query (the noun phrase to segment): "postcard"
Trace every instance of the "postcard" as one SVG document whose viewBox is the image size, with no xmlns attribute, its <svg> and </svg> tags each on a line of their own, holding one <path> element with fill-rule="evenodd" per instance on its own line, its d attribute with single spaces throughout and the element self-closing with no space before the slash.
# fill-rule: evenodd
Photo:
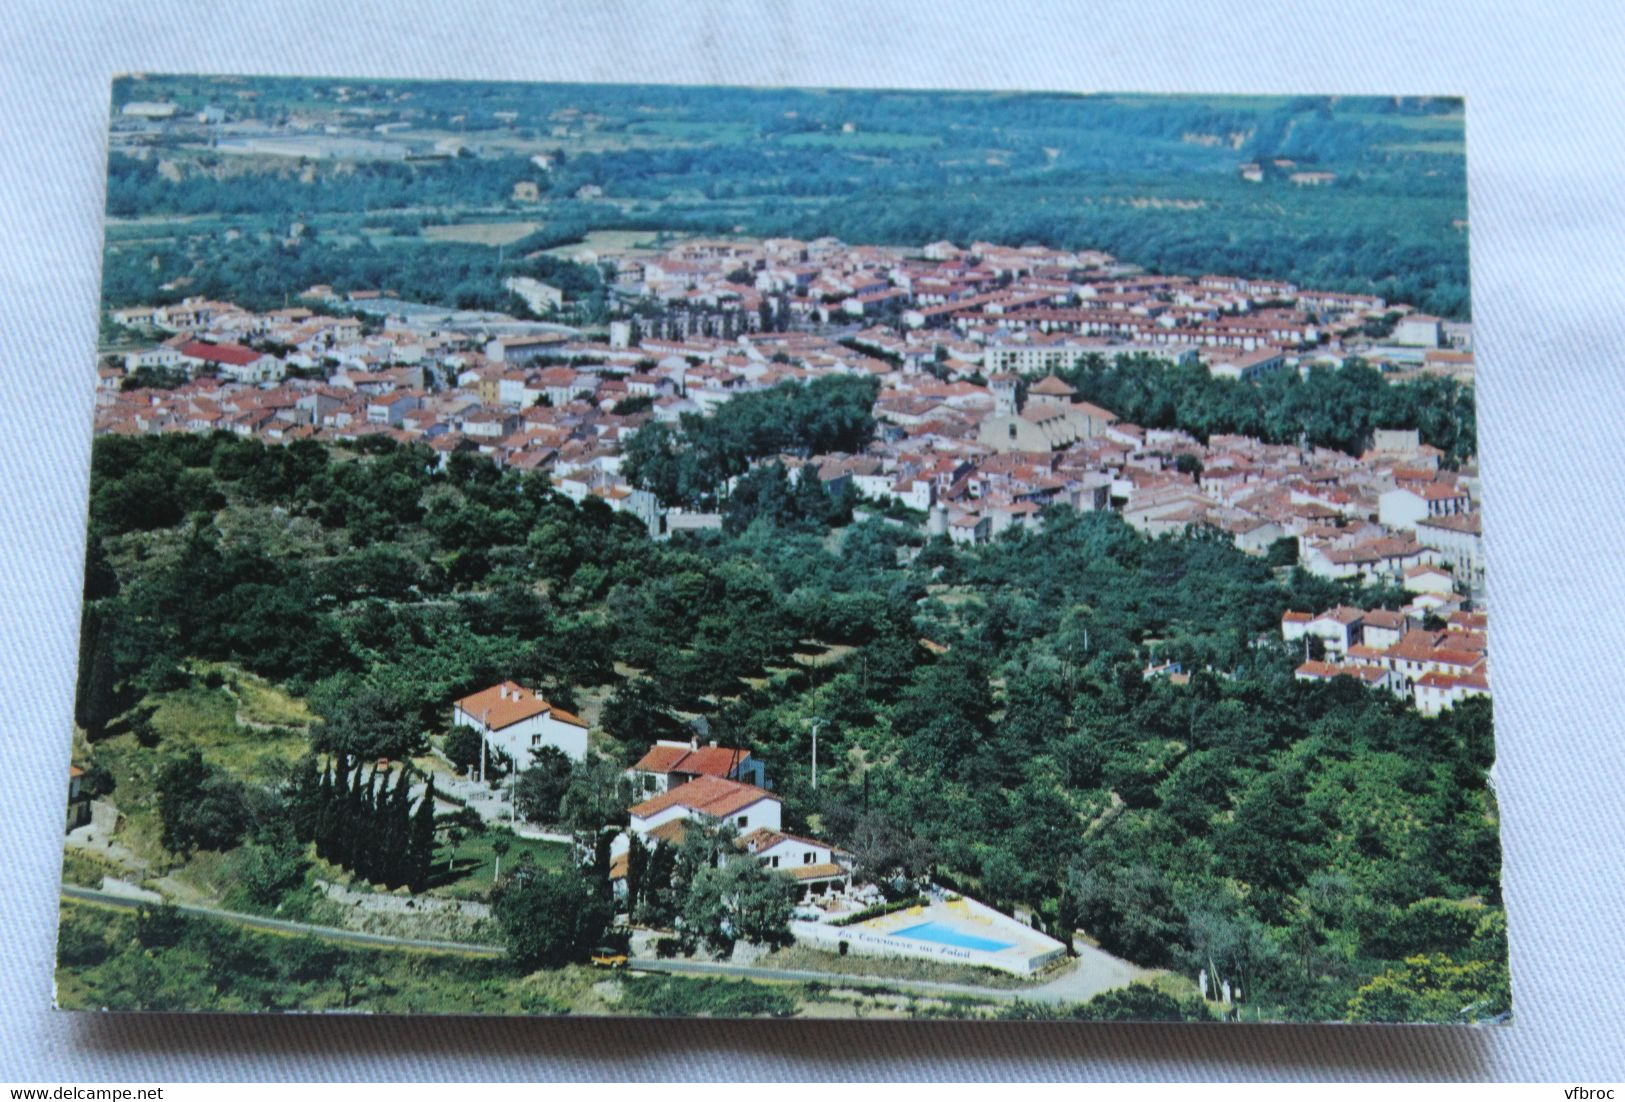
<svg viewBox="0 0 1625 1102">
<path fill-rule="evenodd" d="M 56 1001 L 65 1009 L 426 1014 L 1486 1023 L 1511 1019 L 1496 805 L 1470 301 L 1463 102 L 1450 98 L 1105 95 L 535 84 L 137 75 L 114 82 L 82 633 L 67 800 Z"/>
</svg>

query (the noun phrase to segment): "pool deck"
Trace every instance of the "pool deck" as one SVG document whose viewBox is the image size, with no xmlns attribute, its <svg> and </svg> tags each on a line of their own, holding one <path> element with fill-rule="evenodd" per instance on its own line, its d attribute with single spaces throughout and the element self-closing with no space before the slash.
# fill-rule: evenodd
<svg viewBox="0 0 1625 1102">
<path fill-rule="evenodd" d="M 967 897 L 946 897 L 844 927 L 808 922 L 793 922 L 792 929 L 797 939 L 820 948 L 839 948 L 842 943 L 853 954 L 937 960 L 992 968 L 1023 975 L 1035 973 L 1066 954 L 1062 943 Z M 908 931 L 932 923 L 948 935 L 945 940 L 908 935 Z M 954 932 L 976 942 L 998 945 L 997 949 L 953 942 Z"/>
</svg>

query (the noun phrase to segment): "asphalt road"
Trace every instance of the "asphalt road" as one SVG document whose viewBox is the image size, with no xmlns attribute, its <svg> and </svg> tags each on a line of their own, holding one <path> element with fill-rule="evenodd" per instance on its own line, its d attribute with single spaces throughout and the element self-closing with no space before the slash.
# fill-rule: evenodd
<svg viewBox="0 0 1625 1102">
<path fill-rule="evenodd" d="M 635 971 L 696 975 L 722 975 L 771 981 L 820 982 L 832 985 L 868 985 L 928 995 L 956 995 L 987 1000 L 1063 1003 L 1083 1002 L 1105 990 L 1125 985 L 1145 972 L 1090 947 L 1079 946 L 1080 958 L 1058 976 L 1042 984 L 1020 988 L 997 988 L 937 981 L 899 979 L 885 976 L 768 968 L 684 959 L 632 958 L 629 967 Z M 312 935 L 335 942 L 367 947 L 414 949 L 492 957 L 505 955 L 502 947 L 440 940 L 411 938 L 349 930 L 185 904 L 173 904 L 178 911 L 272 932 Z M 60 888 L 63 896 L 80 901 L 132 910 L 148 904 L 141 900 L 66 883 Z"/>
<path fill-rule="evenodd" d="M 724 975 L 763 980 L 817 981 L 834 986 L 872 985 L 924 994 L 955 995 L 991 1000 L 1057 1003 L 1083 1002 L 1102 991 L 1125 985 L 1141 971 L 1095 951 L 1081 953 L 1081 959 L 1060 975 L 1042 984 L 1020 988 L 999 988 L 935 981 L 899 979 L 873 975 L 778 969 L 681 959 L 633 958 L 629 966 L 632 970 L 701 975 Z"/>
</svg>

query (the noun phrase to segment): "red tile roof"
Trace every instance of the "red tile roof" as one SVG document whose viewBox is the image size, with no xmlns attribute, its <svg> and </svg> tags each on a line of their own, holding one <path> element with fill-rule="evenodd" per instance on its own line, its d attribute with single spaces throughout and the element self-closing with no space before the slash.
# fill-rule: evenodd
<svg viewBox="0 0 1625 1102">
<path fill-rule="evenodd" d="M 680 806 L 713 817 L 724 817 L 764 799 L 777 799 L 768 792 L 755 786 L 711 776 L 702 776 L 632 807 L 631 814 L 641 818 L 647 818 L 671 807 Z"/>
<path fill-rule="evenodd" d="M 825 862 L 811 865 L 793 866 L 776 870 L 782 872 L 786 872 L 793 878 L 797 880 L 813 880 L 833 878 L 846 875 L 846 870 L 837 864 Z"/>
<path fill-rule="evenodd" d="M 578 717 L 551 704 L 540 696 L 539 692 L 526 688 L 513 681 L 507 681 L 456 701 L 456 705 L 469 716 L 482 719 L 491 730 L 500 730 L 544 713 L 563 723 L 585 728 L 587 724 Z"/>
<path fill-rule="evenodd" d="M 657 842 L 665 842 L 674 846 L 682 845 L 687 833 L 687 820 L 677 819 L 662 824 L 648 831 L 648 837 Z"/>
<path fill-rule="evenodd" d="M 672 771 L 673 767 L 691 752 L 691 748 L 687 746 L 668 746 L 656 744 L 632 767 L 635 771 L 664 774 Z"/>
<path fill-rule="evenodd" d="M 246 366 L 261 358 L 264 354 L 244 346 L 233 344 L 214 344 L 193 341 L 182 345 L 179 350 L 182 355 L 212 363 L 223 363 L 239 366 Z"/>
<path fill-rule="evenodd" d="M 825 842 L 815 839 L 768 828 L 757 828 L 739 838 L 739 845 L 753 854 L 759 854 L 787 840 L 796 841 L 808 846 L 836 852 L 836 848 Z"/>
<path fill-rule="evenodd" d="M 1365 615 L 1363 610 L 1349 606 L 1337 606 L 1318 615 L 1317 620 L 1328 619 L 1344 625 L 1352 624 L 1361 621 Z"/>
<path fill-rule="evenodd" d="M 1028 389 L 1029 394 L 1035 394 L 1051 396 L 1066 397 L 1076 394 L 1076 390 L 1052 374 L 1031 385 Z"/>
</svg>

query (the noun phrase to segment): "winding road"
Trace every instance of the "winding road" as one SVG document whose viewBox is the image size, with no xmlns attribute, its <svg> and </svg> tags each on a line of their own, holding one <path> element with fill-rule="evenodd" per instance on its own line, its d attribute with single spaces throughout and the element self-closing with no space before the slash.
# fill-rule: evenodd
<svg viewBox="0 0 1625 1102">
<path fill-rule="evenodd" d="M 634 958 L 629 966 L 631 970 L 700 975 L 725 975 L 751 979 L 825 983 L 831 986 L 872 985 L 902 991 L 935 995 L 955 995 L 988 1000 L 1063 1003 L 1085 1002 L 1101 992 L 1123 986 L 1149 973 L 1086 945 L 1078 945 L 1079 959 L 1061 974 L 1045 982 L 1028 987 L 998 988 L 938 981 L 912 980 L 866 974 L 780 969 L 681 959 Z"/>
<path fill-rule="evenodd" d="M 1090 946 L 1078 944 L 1078 959 L 1059 975 L 1041 984 L 1019 988 L 998 988 L 938 981 L 914 980 L 866 974 L 768 968 L 707 961 L 634 957 L 629 966 L 633 971 L 689 975 L 718 975 L 770 981 L 819 982 L 834 986 L 867 985 L 926 995 L 955 995 L 986 1000 L 1043 1002 L 1052 1004 L 1084 1002 L 1102 992 L 1125 985 L 1149 973 Z M 369 933 L 180 903 L 172 904 L 180 912 L 276 933 L 312 935 L 330 941 L 364 947 L 410 949 L 498 958 L 506 952 L 499 946 Z M 151 905 L 143 900 L 75 885 L 62 884 L 61 895 L 75 901 L 132 910 Z"/>
</svg>

